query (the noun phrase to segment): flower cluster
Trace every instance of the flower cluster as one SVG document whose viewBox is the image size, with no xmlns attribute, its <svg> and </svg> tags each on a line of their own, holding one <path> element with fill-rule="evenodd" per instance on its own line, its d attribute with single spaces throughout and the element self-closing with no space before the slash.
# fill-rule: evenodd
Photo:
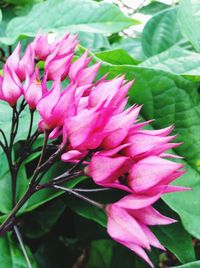
<svg viewBox="0 0 200 268">
<path fill-rule="evenodd" d="M 168 136 L 174 128 L 170 127 L 159 130 L 146 130 L 142 128 L 150 122 L 138 122 L 138 117 L 141 107 L 136 105 L 126 108 L 128 100 L 127 93 L 133 83 L 126 81 L 124 76 L 120 76 L 108 81 L 105 76 L 99 80 L 95 79 L 101 63 L 91 64 L 91 58 L 86 50 L 78 60 L 74 55 L 78 37 L 68 34 L 61 39 L 50 44 L 46 36 L 38 35 L 20 57 L 20 43 L 7 60 L 3 68 L 3 76 L 0 76 L 0 99 L 7 102 L 11 106 L 15 106 L 20 97 L 23 95 L 31 111 L 37 110 L 41 117 L 39 124 L 40 131 L 48 131 L 50 139 L 62 138 L 62 145 L 65 144 L 65 151 L 60 158 L 65 162 L 76 163 L 85 158 L 85 173 L 92 178 L 95 183 L 99 186 L 119 189 L 123 191 L 125 196 L 117 202 L 106 206 L 106 212 L 108 216 L 108 224 L 107 229 L 109 234 L 113 239 L 129 248 L 148 262 L 152 266 L 151 262 L 146 254 L 145 249 L 149 250 L 151 245 L 158 248 L 163 249 L 161 245 L 148 226 L 163 224 L 169 224 L 175 221 L 160 214 L 151 206 L 165 193 L 184 190 L 186 188 L 170 185 L 170 183 L 183 174 L 182 165 L 167 159 L 176 157 L 164 151 L 180 145 L 176 143 L 170 143 L 176 136 Z M 44 68 L 38 68 L 38 61 L 44 61 Z M 68 85 L 63 89 L 63 81 Z"/>
</svg>

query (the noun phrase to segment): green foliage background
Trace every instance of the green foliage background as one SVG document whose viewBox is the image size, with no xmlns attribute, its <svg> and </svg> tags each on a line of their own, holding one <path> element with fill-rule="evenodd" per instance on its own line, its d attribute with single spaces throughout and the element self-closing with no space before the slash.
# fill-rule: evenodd
<svg viewBox="0 0 200 268">
<path fill-rule="evenodd" d="M 29 0 L 0 0 L 0 46 L 7 51 L 7 45 L 15 45 L 19 39 L 24 45 L 36 35 L 38 31 L 55 33 L 60 35 L 68 31 L 79 34 L 80 44 L 77 54 L 81 54 L 85 47 L 90 48 L 94 61 L 102 61 L 100 76 L 108 72 L 110 78 L 120 74 L 125 73 L 128 80 L 136 79 L 130 93 L 130 103 L 144 104 L 141 115 L 145 120 L 156 119 L 151 125 L 152 128 L 162 128 L 175 123 L 174 132 L 178 134 L 177 142 L 184 142 L 173 153 L 183 156 L 183 162 L 187 171 L 183 177 L 174 184 L 192 187 L 191 191 L 165 195 L 157 205 L 159 210 L 166 214 L 178 219 L 179 223 L 164 227 L 158 227 L 153 230 L 161 242 L 169 251 L 165 253 L 155 250 L 149 253 L 156 267 L 165 267 L 200 268 L 200 250 L 198 245 L 200 236 L 200 107 L 199 83 L 200 79 L 200 0 L 182 0 L 174 6 L 170 6 L 154 1 L 140 8 L 137 12 L 152 15 L 143 30 L 127 37 L 122 32 L 129 27 L 139 23 L 139 21 L 124 15 L 117 5 L 105 3 L 101 1 L 83 0 Z M 56 268 L 72 267 L 101 268 L 143 268 L 147 266 L 130 251 L 110 240 L 105 230 L 106 218 L 100 211 L 67 196 L 55 194 L 55 192 L 45 190 L 32 197 L 22 209 L 19 214 L 20 227 L 34 268 Z M 9 233 L 4 237 L 0 238 L 0 268 L 23 268 L 27 267 L 22 253 L 13 234 Z M 9 172 L 4 154 L 0 150 L 0 223 L 4 220 L 11 208 L 11 196 Z M 23 164 L 19 173 L 18 198 L 23 194 L 28 184 L 28 170 L 34 167 L 34 162 L 38 155 L 36 153 Z M 8 133 L 10 129 L 11 114 L 9 109 L 4 103 L 0 102 L 0 124 Z M 16 155 L 26 135 L 25 125 L 28 120 L 28 113 L 22 114 L 20 130 L 16 140 Z M 63 164 L 58 164 L 45 176 L 46 180 L 55 176 L 67 167 Z M 84 186 L 92 186 L 92 183 L 84 178 L 79 178 L 68 186 L 73 187 L 77 184 Z M 115 199 L 115 191 L 103 196 L 104 201 Z M 102 193 L 93 197 L 98 200 L 102 200 Z"/>
</svg>

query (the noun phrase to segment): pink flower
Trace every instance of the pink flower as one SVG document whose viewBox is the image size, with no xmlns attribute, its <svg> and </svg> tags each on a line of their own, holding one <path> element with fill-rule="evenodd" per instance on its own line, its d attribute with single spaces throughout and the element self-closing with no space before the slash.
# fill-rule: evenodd
<svg viewBox="0 0 200 268">
<path fill-rule="evenodd" d="M 28 104 L 30 109 L 33 110 L 35 110 L 38 103 L 41 98 L 46 91 L 40 80 L 39 69 L 37 68 L 35 72 L 30 78 L 28 74 L 27 73 L 26 81 L 24 87 L 24 95 L 25 99 Z"/>
<path fill-rule="evenodd" d="M 56 80 L 59 78 L 62 80 L 64 80 L 68 74 L 69 70 L 74 54 L 74 49 L 77 44 L 76 40 L 76 36 L 67 35 L 60 41 L 56 44 L 54 46 L 54 51 L 46 58 L 45 65 L 45 72 L 47 75 L 48 80 Z"/>
<path fill-rule="evenodd" d="M 166 160 L 156 156 L 150 156 L 132 165 L 129 172 L 128 180 L 128 184 L 134 192 L 139 193 L 151 193 L 151 189 L 154 193 L 157 189 L 165 189 L 167 192 L 167 187 L 169 183 L 170 183 L 183 174 L 183 170 L 182 172 L 181 169 L 184 165 L 167 160 Z M 174 189 L 175 191 L 179 188 L 174 188 Z M 173 188 L 170 188 L 172 190 Z"/>
<path fill-rule="evenodd" d="M 156 225 L 161 225 L 170 224 L 176 222 L 175 220 L 169 218 L 162 215 L 157 211 L 151 205 L 160 198 L 160 195 L 155 196 L 133 195 L 128 195 L 117 202 L 113 204 L 107 206 L 107 211 L 108 219 L 107 230 L 109 235 L 115 240 L 119 243 L 127 247 L 138 255 L 142 258 L 153 268 L 153 265 L 149 258 L 144 249 L 150 250 L 151 246 L 164 250 L 163 247 L 155 236 L 150 230 L 149 226 Z"/>
<path fill-rule="evenodd" d="M 125 183 L 122 183 L 124 178 L 122 177 L 129 171 L 131 164 L 131 159 L 127 157 L 123 156 L 119 156 L 113 157 L 105 156 L 102 154 L 95 154 L 92 158 L 90 163 L 88 167 L 88 175 L 90 175 L 93 179 L 96 184 L 106 187 L 112 187 L 120 189 L 127 191 L 131 191 L 127 186 Z"/>
<path fill-rule="evenodd" d="M 20 61 L 20 53 L 21 47 L 20 43 L 19 43 L 13 52 L 8 58 L 7 61 L 7 65 L 17 74 L 18 78 L 22 81 L 24 81 L 26 77 L 26 73 L 30 74 L 28 75 L 30 76 L 33 74 L 34 70 L 34 52 L 30 44 L 29 46 L 28 46 L 23 55 Z"/>
<path fill-rule="evenodd" d="M 14 70 L 7 65 L 5 64 L 3 68 L 3 77 L 0 76 L 0 99 L 5 101 L 9 103 L 12 106 L 14 106 L 22 94 L 22 87 L 21 83 L 16 74 Z"/>
<path fill-rule="evenodd" d="M 61 93 L 61 85 L 60 80 L 56 80 L 53 84 L 51 90 L 47 91 L 39 101 L 37 105 L 37 109 L 43 119 L 40 122 L 40 127 L 43 129 L 47 129 L 51 130 L 57 127 L 62 127 L 64 123 L 64 119 L 65 120 L 75 114 L 76 110 L 75 103 L 74 98 L 75 100 L 75 91 L 76 87 L 77 86 L 69 84 Z"/>
<path fill-rule="evenodd" d="M 35 54 L 35 58 L 38 60 L 42 60 L 42 61 L 46 60 L 47 56 L 51 53 L 52 49 L 52 45 L 48 43 L 48 34 L 43 35 L 37 34 L 37 35 L 33 41 L 31 45 L 33 50 L 34 50 Z"/>
</svg>

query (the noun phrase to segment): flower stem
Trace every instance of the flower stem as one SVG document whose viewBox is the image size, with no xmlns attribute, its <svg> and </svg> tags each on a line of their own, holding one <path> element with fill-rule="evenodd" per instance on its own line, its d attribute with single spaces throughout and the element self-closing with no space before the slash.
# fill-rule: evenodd
<svg viewBox="0 0 200 268">
<path fill-rule="evenodd" d="M 32 266 L 27 253 L 26 250 L 25 246 L 23 242 L 23 240 L 19 231 L 18 227 L 16 225 L 13 227 L 16 234 L 18 240 L 21 247 L 22 251 L 27 263 L 27 267 L 30 268 L 32 268 Z"/>
<path fill-rule="evenodd" d="M 34 114 L 34 110 L 30 110 L 30 122 L 29 129 L 27 137 L 27 141 L 28 143 L 31 136 L 32 129 L 33 123 Z"/>
<path fill-rule="evenodd" d="M 29 187 L 22 197 L 12 210 L 5 221 L 4 221 L 0 227 L 0 236 L 1 236 L 5 233 L 11 228 L 14 221 L 15 217 L 16 214 L 19 210 L 32 195 L 32 194 L 37 191 L 32 187 L 34 186 L 29 186 Z"/>
<path fill-rule="evenodd" d="M 42 149 L 42 152 L 39 160 L 38 163 L 37 167 L 38 167 L 42 164 L 46 151 L 45 152 L 48 141 L 48 139 L 50 132 L 46 130 L 45 129 L 44 136 L 44 141 Z"/>
<path fill-rule="evenodd" d="M 72 189 L 56 185 L 51 186 L 56 189 L 58 189 L 70 194 L 72 194 L 80 199 L 81 199 L 101 209 L 102 210 L 104 210 L 105 206 L 106 205 L 97 202 L 87 197 L 80 194 Z"/>
</svg>

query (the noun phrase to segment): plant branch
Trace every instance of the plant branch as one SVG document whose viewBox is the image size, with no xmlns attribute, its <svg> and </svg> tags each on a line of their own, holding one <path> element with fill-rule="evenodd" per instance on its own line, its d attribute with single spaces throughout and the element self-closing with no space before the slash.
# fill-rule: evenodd
<svg viewBox="0 0 200 268">
<path fill-rule="evenodd" d="M 1 128 L 0 131 L 1 135 L 2 134 L 5 145 L 5 147 L 8 147 L 8 144 L 5 134 Z"/>
<path fill-rule="evenodd" d="M 39 185 L 35 187 L 37 191 L 42 189 L 47 188 L 51 186 L 56 184 L 56 185 L 68 182 L 69 181 L 76 178 L 81 175 L 82 175 L 82 171 L 78 171 L 72 174 L 67 174 L 67 172 L 66 172 L 63 174 L 59 176 L 54 178 L 50 181 Z"/>
<path fill-rule="evenodd" d="M 82 200 L 86 201 L 88 203 L 92 204 L 92 205 L 97 207 L 101 209 L 102 210 L 104 210 L 105 206 L 106 205 L 97 202 L 87 197 L 80 194 L 72 189 L 56 185 L 54 185 L 50 187 L 52 187 L 52 188 L 61 190 L 65 192 L 73 195 L 77 197 Z"/>
<path fill-rule="evenodd" d="M 73 188 L 73 191 L 78 192 L 84 192 L 88 193 L 97 192 L 107 191 L 111 189 L 109 188 L 103 188 L 89 189 L 75 188 Z"/>
<path fill-rule="evenodd" d="M 32 266 L 27 253 L 26 250 L 22 237 L 19 230 L 17 226 L 15 224 L 14 229 L 15 232 L 20 245 L 24 256 L 26 260 L 28 268 L 32 268 Z"/>
<path fill-rule="evenodd" d="M 40 167 L 43 161 L 46 151 L 46 147 L 48 142 L 48 138 L 50 133 L 48 130 L 45 130 L 44 135 L 44 141 L 42 149 L 42 152 L 40 158 L 38 162 L 37 168 Z"/>
<path fill-rule="evenodd" d="M 34 114 L 34 110 L 30 110 L 30 122 L 29 129 L 27 137 L 27 142 L 28 142 L 31 136 L 32 129 L 33 125 Z"/>
<path fill-rule="evenodd" d="M 32 195 L 32 194 L 36 192 L 36 189 L 32 186 L 29 185 L 29 187 L 22 197 L 12 210 L 5 221 L 4 221 L 0 227 L 0 236 L 1 236 L 5 233 L 11 228 L 14 221 L 15 217 L 16 214 L 19 210 Z"/>
</svg>

